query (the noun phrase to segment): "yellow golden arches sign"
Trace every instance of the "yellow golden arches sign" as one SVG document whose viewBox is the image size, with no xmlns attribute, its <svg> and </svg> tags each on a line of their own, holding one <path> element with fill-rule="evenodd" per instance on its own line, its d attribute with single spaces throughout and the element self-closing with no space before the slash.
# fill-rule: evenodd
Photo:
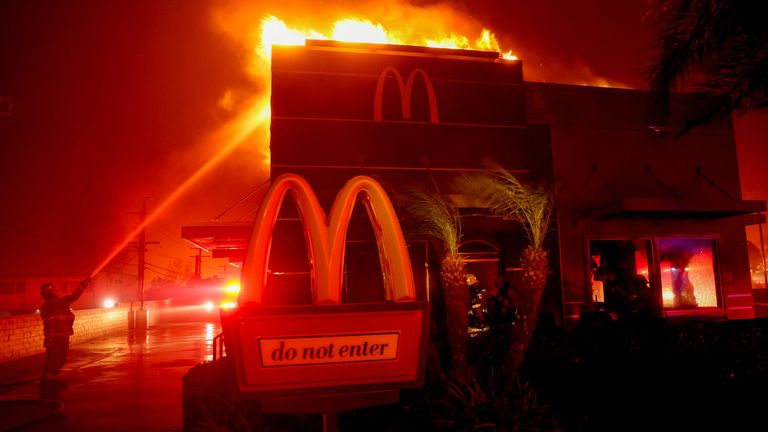
<svg viewBox="0 0 768 432">
<path fill-rule="evenodd" d="M 384 69 L 379 75 L 376 88 L 374 100 L 374 121 L 382 121 L 382 110 L 384 85 L 387 77 L 390 73 L 395 77 L 398 85 L 401 103 L 402 115 L 404 119 L 410 119 L 411 115 L 412 93 L 415 77 L 420 74 L 425 82 L 430 110 L 430 119 L 431 123 L 439 123 L 439 119 L 437 101 L 431 79 L 423 69 L 417 68 L 411 71 L 406 81 L 403 77 L 395 68 L 390 66 Z"/>
<path fill-rule="evenodd" d="M 409 255 L 399 222 L 391 203 L 381 185 L 370 177 L 358 176 L 348 181 L 339 192 L 332 207 L 328 224 L 316 196 L 306 180 L 295 174 L 284 174 L 277 178 L 271 186 L 260 207 L 242 271 L 241 282 L 242 289 L 238 301 L 240 305 L 263 304 L 272 239 L 272 233 L 283 201 L 288 193 L 295 199 L 304 229 L 312 275 L 312 295 L 315 304 L 339 304 L 341 300 L 346 237 L 347 230 L 357 196 L 363 194 L 363 201 L 372 224 L 380 256 L 386 299 L 400 302 L 415 300 L 415 288 Z"/>
</svg>

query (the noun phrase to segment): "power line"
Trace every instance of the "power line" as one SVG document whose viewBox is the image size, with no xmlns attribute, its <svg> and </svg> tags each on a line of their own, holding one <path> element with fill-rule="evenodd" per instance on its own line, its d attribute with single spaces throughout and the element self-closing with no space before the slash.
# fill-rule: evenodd
<svg viewBox="0 0 768 432">
<path fill-rule="evenodd" d="M 172 279 L 175 278 L 183 278 L 188 276 L 183 273 L 174 270 L 168 269 L 148 263 L 146 263 L 147 268 L 156 273 L 161 275 Z"/>
<path fill-rule="evenodd" d="M 182 271 L 177 270 L 168 268 L 155 264 L 147 262 L 146 265 L 151 266 L 157 269 L 163 270 L 164 271 L 181 275 L 182 275 L 186 274 Z"/>
<path fill-rule="evenodd" d="M 157 225 L 156 226 L 157 230 L 163 235 L 170 240 L 180 245 L 188 246 L 189 245 L 178 236 L 171 234 L 170 235 L 170 231 L 167 226 Z"/>
<path fill-rule="evenodd" d="M 270 179 L 268 179 L 256 188 L 250 191 L 250 192 L 226 209 L 212 220 L 217 221 L 232 209 L 252 196 L 265 186 L 270 183 Z"/>
</svg>

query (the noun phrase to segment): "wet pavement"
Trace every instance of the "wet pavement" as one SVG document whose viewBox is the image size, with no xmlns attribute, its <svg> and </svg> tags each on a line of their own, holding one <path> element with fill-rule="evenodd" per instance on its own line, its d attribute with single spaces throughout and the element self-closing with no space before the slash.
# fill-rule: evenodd
<svg viewBox="0 0 768 432">
<path fill-rule="evenodd" d="M 145 334 L 131 335 L 127 332 L 72 346 L 61 376 L 68 381 L 68 386 L 60 391 L 60 399 L 63 405 L 58 411 L 48 406 L 40 406 L 36 421 L 28 422 L 22 418 L 21 401 L 39 400 L 39 376 L 43 360 L 43 354 L 0 363 L 0 418 L 5 419 L 0 425 L 1 431 L 21 422 L 25 424 L 12 430 L 22 431 L 178 431 L 182 430 L 181 378 L 192 367 L 211 358 L 213 338 L 220 333 L 219 323 L 196 322 L 158 325 L 150 328 Z M 14 424 L 13 416 L 20 419 Z"/>
</svg>

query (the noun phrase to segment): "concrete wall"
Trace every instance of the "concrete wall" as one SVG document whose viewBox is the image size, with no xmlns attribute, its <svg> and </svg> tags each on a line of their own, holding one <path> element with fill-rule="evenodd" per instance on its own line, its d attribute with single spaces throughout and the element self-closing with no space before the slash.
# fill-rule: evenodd
<svg viewBox="0 0 768 432">
<path fill-rule="evenodd" d="M 36 354 L 44 352 L 43 341 L 43 329 L 41 317 L 36 314 L 24 315 L 0 318 L 0 362 Z M 127 331 L 129 306 L 122 306 L 117 308 L 83 309 L 74 311 L 76 317 L 74 325 L 74 334 L 71 339 L 71 344 L 77 344 L 122 331 Z M 157 323 L 158 312 L 163 306 L 162 302 L 147 302 L 144 307 L 149 310 L 149 326 Z"/>
</svg>

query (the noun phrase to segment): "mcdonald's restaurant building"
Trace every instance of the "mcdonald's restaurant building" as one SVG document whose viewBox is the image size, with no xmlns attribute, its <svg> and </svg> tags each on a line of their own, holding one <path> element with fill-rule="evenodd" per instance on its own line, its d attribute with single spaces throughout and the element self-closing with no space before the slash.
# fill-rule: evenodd
<svg viewBox="0 0 768 432">
<path fill-rule="evenodd" d="M 543 311 L 550 314 L 558 325 L 573 326 L 584 312 L 617 308 L 624 302 L 616 293 L 639 281 L 647 287 L 656 313 L 666 317 L 695 316 L 736 319 L 765 315 L 763 257 L 760 245 L 748 250 L 747 235 L 762 229 L 765 202 L 742 200 L 734 134 L 729 120 L 698 128 L 678 138 L 653 123 L 649 94 L 644 91 L 524 82 L 521 61 L 500 61 L 496 53 L 317 41 L 301 47 L 274 46 L 272 66 L 271 176 L 296 172 L 307 180 L 327 213 L 345 181 L 362 173 L 379 181 L 393 201 L 406 233 L 419 297 L 439 299 L 439 258 L 429 240 L 411 234 L 401 198 L 414 188 L 448 197 L 461 209 L 463 234 L 460 251 L 467 261 L 467 268 L 484 287 L 519 286 L 521 275 L 519 259 L 527 241 L 521 226 L 493 215 L 456 190 L 455 179 L 465 173 L 485 170 L 489 161 L 501 166 L 526 183 L 551 187 L 555 192 L 555 218 L 548 240 L 553 270 L 543 300 Z M 311 302 L 309 265 L 301 220 L 293 205 L 285 204 L 274 230 L 266 302 L 278 304 Z M 347 236 L 343 302 L 379 301 L 384 299 L 381 266 L 370 220 L 363 205 L 355 206 Z M 242 262 L 251 226 L 183 226 L 182 237 L 218 256 Z"/>
</svg>

